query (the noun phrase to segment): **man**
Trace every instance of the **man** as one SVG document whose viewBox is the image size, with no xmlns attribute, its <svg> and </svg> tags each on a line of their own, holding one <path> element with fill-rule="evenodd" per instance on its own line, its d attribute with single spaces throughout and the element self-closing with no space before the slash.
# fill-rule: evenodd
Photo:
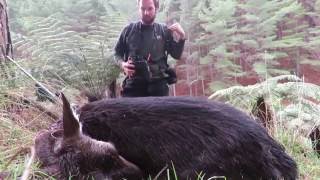
<svg viewBox="0 0 320 180">
<path fill-rule="evenodd" d="M 159 6 L 159 0 L 137 0 L 138 3 L 140 18 L 139 22 L 132 23 L 125 27 L 121 34 L 115 47 L 115 59 L 125 74 L 126 76 L 122 86 L 122 91 L 121 93 L 123 97 L 163 96 L 167 96 L 169 93 L 168 83 L 174 83 L 175 74 L 173 70 L 168 67 L 167 60 L 168 53 L 175 59 L 179 59 L 183 51 L 185 40 L 185 33 L 180 24 L 176 23 L 169 27 L 154 22 Z"/>
</svg>

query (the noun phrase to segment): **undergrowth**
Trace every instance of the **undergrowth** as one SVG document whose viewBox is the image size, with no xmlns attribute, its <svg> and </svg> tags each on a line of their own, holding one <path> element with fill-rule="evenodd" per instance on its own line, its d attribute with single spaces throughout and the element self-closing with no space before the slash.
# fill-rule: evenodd
<svg viewBox="0 0 320 180">
<path fill-rule="evenodd" d="M 13 102 L 4 96 L 0 96 L 0 175 L 0 179 L 19 179 L 25 170 L 27 161 L 29 160 L 31 153 L 30 149 L 33 145 L 33 140 L 37 132 L 48 127 L 54 120 L 50 119 L 45 113 L 40 111 L 34 106 L 21 101 Z M 300 176 L 299 174 L 299 179 L 310 180 L 319 179 L 320 175 L 320 160 L 312 149 L 310 141 L 305 137 L 299 134 L 289 130 L 283 124 L 277 124 L 270 134 L 281 143 L 285 147 L 287 152 L 294 158 L 298 165 Z M 34 161 L 30 169 L 29 179 L 53 179 L 40 170 L 37 161 Z M 54 108 L 55 105 L 49 102 L 43 102 L 43 106 L 57 114 L 60 114 L 60 108 Z M 209 178 L 202 178 L 205 172 L 201 172 L 197 179 L 207 179 Z M 222 177 L 213 177 L 209 179 L 223 179 Z M 9 94 L 14 94 L 12 89 Z M 14 113 L 15 113 L 16 117 L 12 118 Z M 176 177 L 172 179 L 180 179 Z"/>
</svg>

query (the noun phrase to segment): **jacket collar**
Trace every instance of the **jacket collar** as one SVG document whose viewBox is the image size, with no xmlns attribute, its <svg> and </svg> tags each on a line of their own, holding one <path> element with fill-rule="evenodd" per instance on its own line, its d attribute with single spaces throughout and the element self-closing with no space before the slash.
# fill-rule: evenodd
<svg viewBox="0 0 320 180">
<path fill-rule="evenodd" d="M 143 26 L 142 20 L 138 21 L 138 28 L 139 32 L 141 32 L 142 24 Z M 153 30 L 154 29 L 155 23 L 154 21 L 151 26 L 152 26 Z"/>
</svg>

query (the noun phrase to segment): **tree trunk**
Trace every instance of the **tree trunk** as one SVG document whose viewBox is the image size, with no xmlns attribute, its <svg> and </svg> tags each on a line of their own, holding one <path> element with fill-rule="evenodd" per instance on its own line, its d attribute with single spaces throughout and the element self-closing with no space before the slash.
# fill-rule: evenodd
<svg viewBox="0 0 320 180">
<path fill-rule="evenodd" d="M 0 79 L 4 79 L 3 78 L 7 79 L 12 78 L 12 74 L 10 73 L 8 64 L 9 64 L 5 57 L 7 56 L 12 57 L 12 45 L 11 38 L 10 34 L 8 21 L 7 6 L 6 0 L 0 0 L 0 69 Z"/>
</svg>

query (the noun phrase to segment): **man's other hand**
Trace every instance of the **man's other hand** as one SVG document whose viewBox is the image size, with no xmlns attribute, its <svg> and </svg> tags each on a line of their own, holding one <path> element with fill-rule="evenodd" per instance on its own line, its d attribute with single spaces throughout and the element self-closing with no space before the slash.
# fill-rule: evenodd
<svg viewBox="0 0 320 180">
<path fill-rule="evenodd" d="M 134 75 L 135 71 L 135 67 L 132 61 L 133 60 L 128 60 L 127 62 L 123 62 L 122 61 L 121 66 L 125 74 L 126 75 L 130 77 L 132 77 Z"/>
<path fill-rule="evenodd" d="M 175 23 L 168 27 L 168 28 L 172 33 L 175 41 L 184 40 L 185 38 L 185 33 L 182 27 L 179 23 Z"/>
</svg>

